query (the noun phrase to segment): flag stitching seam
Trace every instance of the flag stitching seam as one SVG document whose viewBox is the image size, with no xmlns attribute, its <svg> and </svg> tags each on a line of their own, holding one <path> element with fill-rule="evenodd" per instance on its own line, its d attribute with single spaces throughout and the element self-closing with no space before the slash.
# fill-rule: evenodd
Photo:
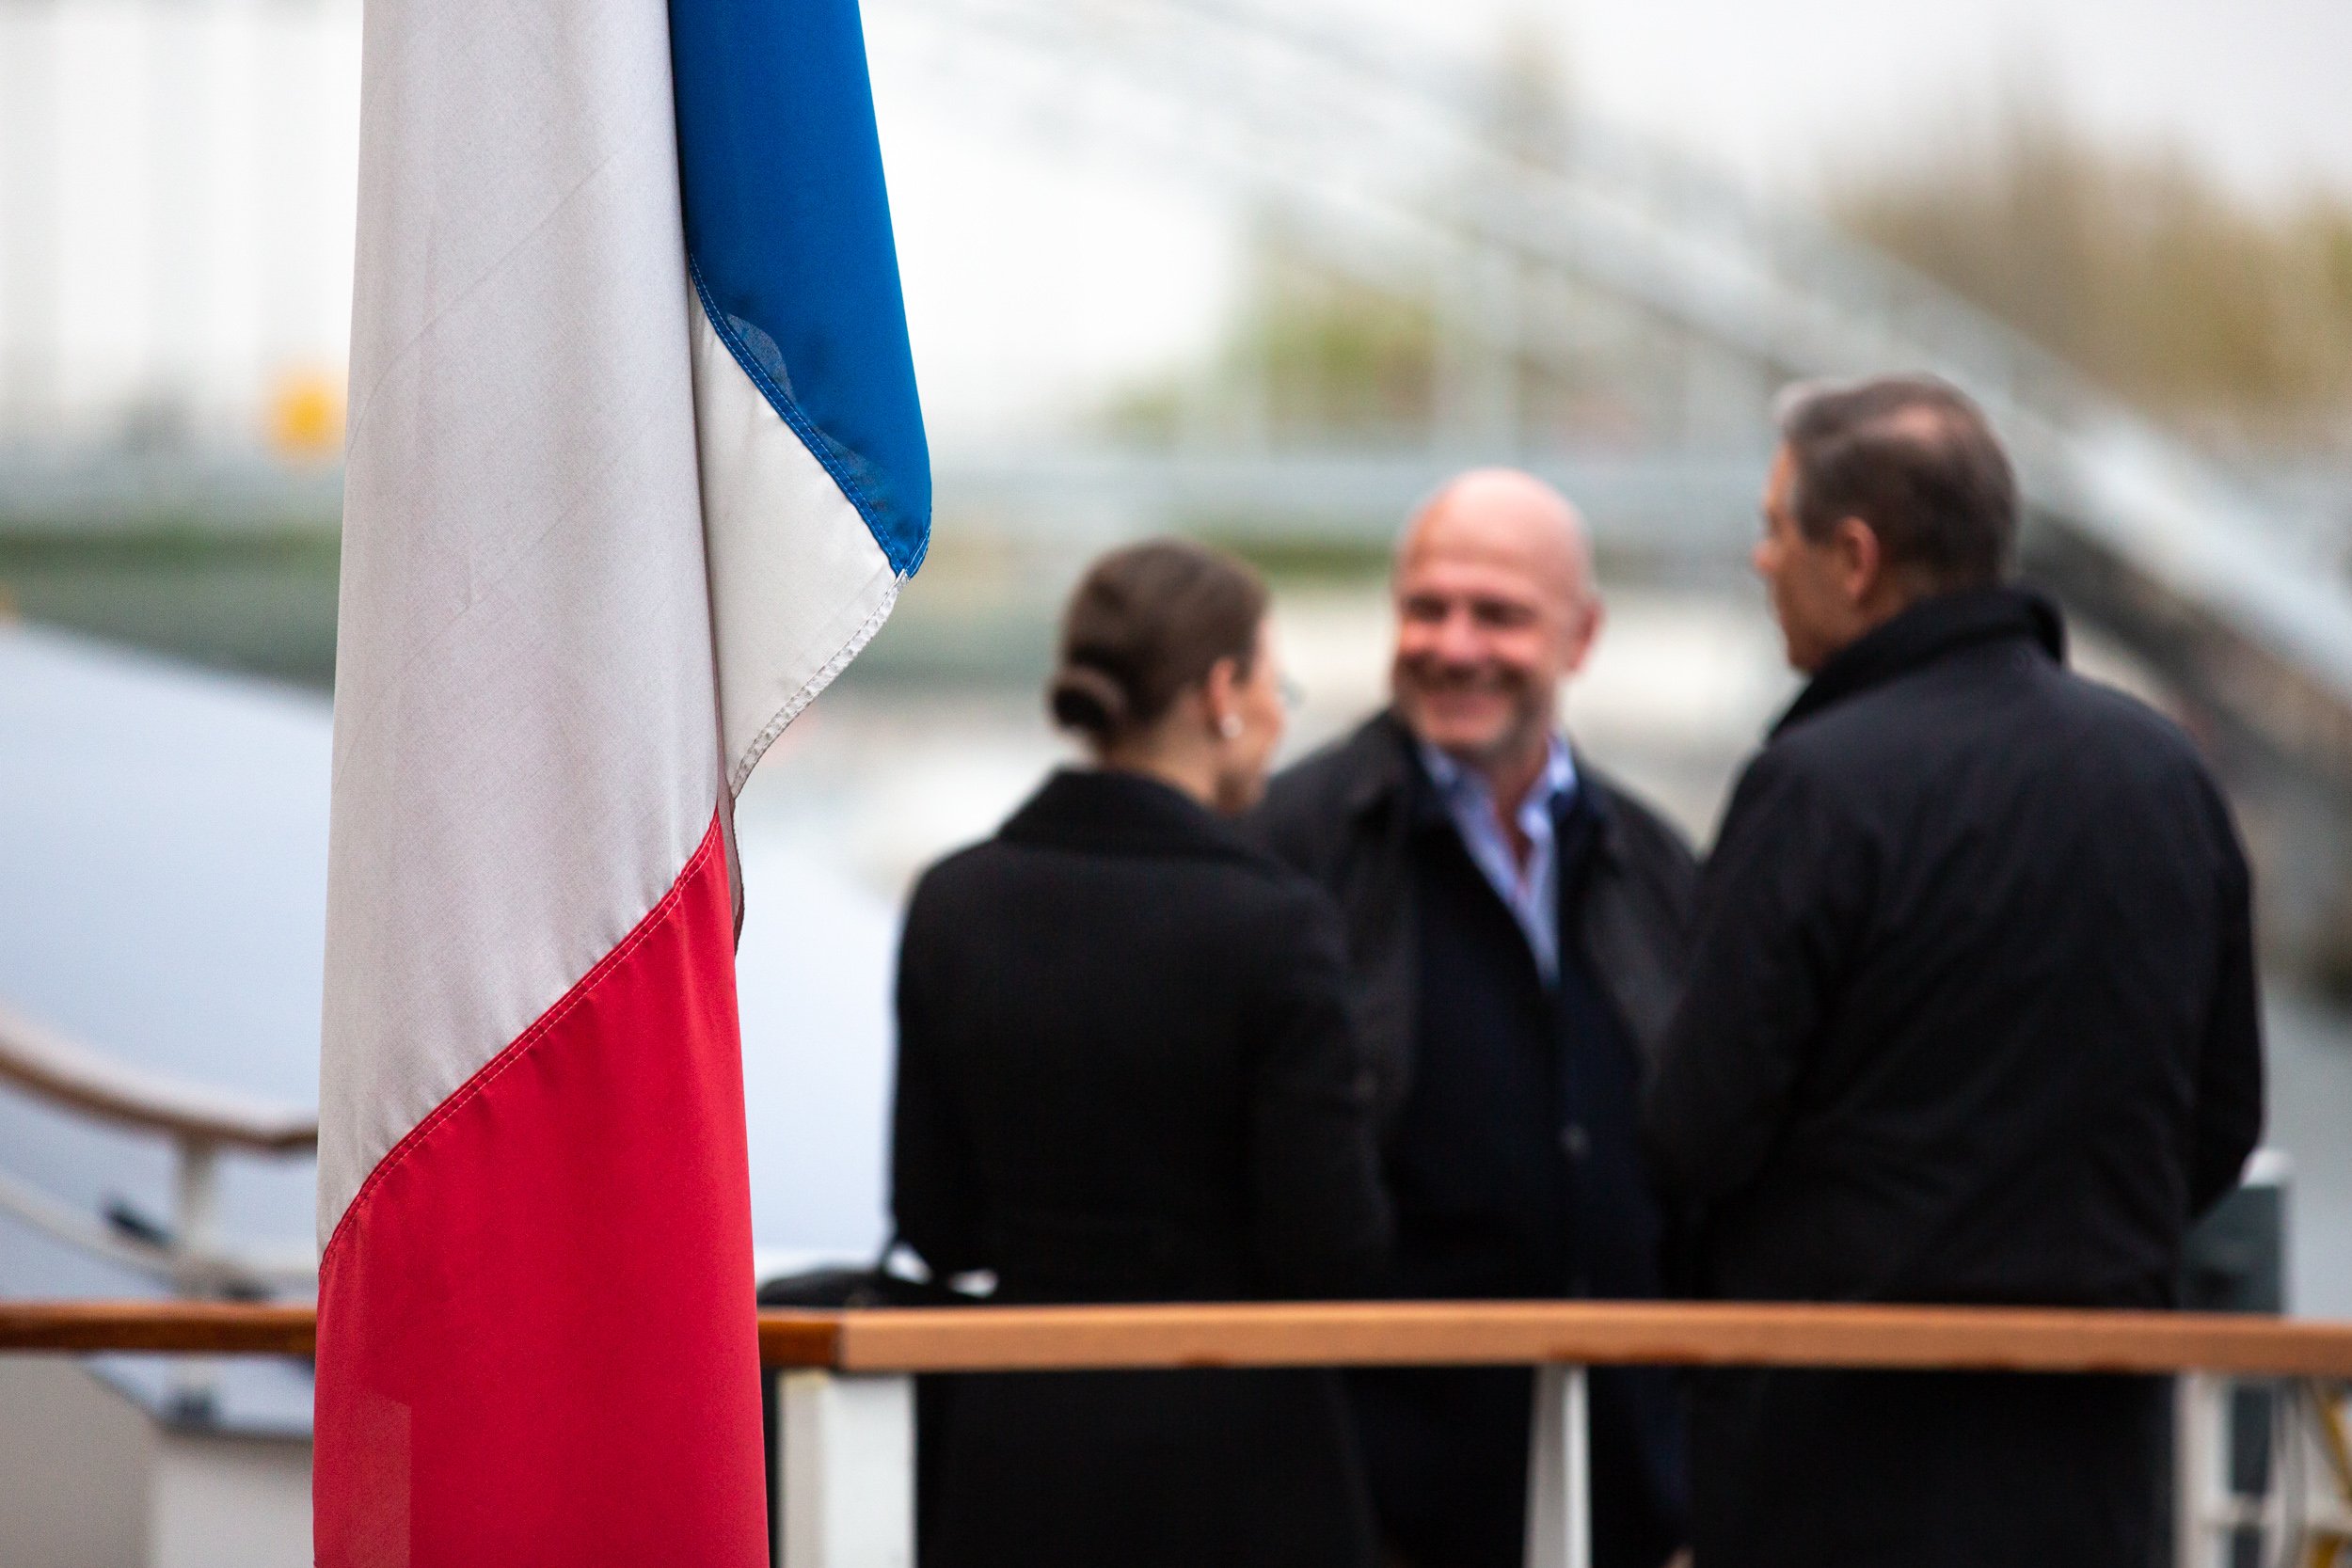
<svg viewBox="0 0 2352 1568">
<path fill-rule="evenodd" d="M 748 744 L 741 758 L 736 762 L 729 778 L 730 792 L 739 794 L 760 759 L 785 729 L 842 673 L 877 633 L 892 612 L 898 594 L 907 580 L 907 574 L 898 573 L 884 597 L 841 648 L 786 701 L 771 722 Z"/>
<path fill-rule="evenodd" d="M 732 318 L 719 306 L 706 283 L 695 259 L 688 258 L 689 277 L 712 327 L 735 361 L 848 498 L 890 563 L 902 576 L 911 574 L 921 562 L 899 562 L 876 515 L 881 508 L 831 451 L 831 442 L 787 393 L 784 391 L 752 356 L 732 325 Z"/>
<path fill-rule="evenodd" d="M 378 1184 L 410 1155 L 425 1135 L 486 1089 L 487 1085 L 523 1056 L 618 969 L 620 963 L 673 916 L 694 870 L 711 854 L 720 835 L 716 819 L 661 899 L 641 918 L 634 928 L 534 1022 L 475 1072 L 394 1145 L 368 1176 L 346 1207 L 320 1257 L 322 1275 L 331 1266 L 341 1236 L 371 1199 Z"/>
</svg>

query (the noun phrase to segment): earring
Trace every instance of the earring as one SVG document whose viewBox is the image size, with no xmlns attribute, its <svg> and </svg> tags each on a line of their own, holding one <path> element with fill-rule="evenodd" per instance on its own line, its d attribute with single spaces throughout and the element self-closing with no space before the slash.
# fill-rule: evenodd
<svg viewBox="0 0 2352 1568">
<path fill-rule="evenodd" d="M 1217 729 L 1220 736 L 1229 740 L 1236 738 L 1242 734 L 1244 726 L 1241 717 L 1237 714 L 1228 713 L 1218 721 Z"/>
</svg>

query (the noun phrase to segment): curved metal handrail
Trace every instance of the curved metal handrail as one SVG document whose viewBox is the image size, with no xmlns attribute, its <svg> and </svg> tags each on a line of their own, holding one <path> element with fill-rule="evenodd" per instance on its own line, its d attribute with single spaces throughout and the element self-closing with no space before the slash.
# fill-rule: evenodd
<svg viewBox="0 0 2352 1568">
<path fill-rule="evenodd" d="M 200 1244 L 187 1247 L 129 1235 L 5 1171 L 0 1171 L 0 1208 L 61 1243 L 198 1296 L 264 1294 L 280 1288 L 308 1290 L 316 1284 L 317 1267 L 314 1254 L 287 1247 L 268 1255 Z"/>
<path fill-rule="evenodd" d="M 274 1155 L 310 1151 L 317 1142 L 316 1114 L 200 1086 L 132 1069 L 0 1007 L 0 1078 L 38 1096 L 92 1117 L 198 1143 Z"/>
<path fill-rule="evenodd" d="M 175 1212 L 170 1233 L 156 1238 L 129 1234 L 0 1170 L 0 1209 L 70 1246 L 168 1283 L 183 1296 L 199 1298 L 310 1288 L 316 1275 L 315 1256 L 306 1248 L 258 1252 L 222 1245 L 215 1234 L 217 1160 L 225 1148 L 271 1157 L 306 1153 L 317 1143 L 317 1118 L 313 1114 L 139 1071 L 0 1008 L 0 1080 L 68 1111 L 168 1138 L 174 1152 Z M 192 1390 L 204 1382 L 199 1368 L 186 1374 Z"/>
</svg>

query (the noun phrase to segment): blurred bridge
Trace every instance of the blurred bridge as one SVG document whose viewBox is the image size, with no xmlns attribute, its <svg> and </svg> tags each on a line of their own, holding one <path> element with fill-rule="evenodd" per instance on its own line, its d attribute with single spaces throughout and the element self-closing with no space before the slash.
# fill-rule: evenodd
<svg viewBox="0 0 2352 1568">
<path fill-rule="evenodd" d="M 1156 462 L 1083 453 L 974 473 L 1050 511 L 1073 492 L 1112 491 L 1138 513 L 1295 516 L 1312 533 L 1343 518 L 1385 532 L 1413 492 L 1452 460 L 1527 456 L 1518 391 L 1525 366 L 1572 372 L 1591 348 L 1573 301 L 1598 292 L 1747 373 L 1752 430 L 1760 436 L 1761 390 L 1788 378 L 1924 367 L 1947 374 L 1981 399 L 2017 453 L 2031 508 L 2030 566 L 2206 705 L 2332 792 L 2352 790 L 2352 589 L 2336 570 L 2174 440 L 2001 324 L 1804 214 L 1763 207 L 1721 177 L 1541 102 L 1513 104 L 1488 75 L 1386 47 L 1373 30 L 1321 31 L 1235 0 L 915 0 L 904 10 L 876 7 L 878 40 L 908 22 L 946 86 L 1025 109 L 1050 91 L 1059 114 L 1172 164 L 1253 191 L 1320 226 L 1322 257 L 1390 290 L 1429 289 L 1444 336 L 1431 462 L 1283 458 L 1245 429 L 1220 451 L 1191 448 Z M 1582 466 L 1610 501 L 1594 509 L 1645 515 L 1651 547 L 1718 552 L 1730 495 L 1744 524 L 1760 474 L 1722 457 L 1653 451 L 1639 459 Z"/>
<path fill-rule="evenodd" d="M 1048 515 L 1090 493 L 1157 522 L 1204 517 L 1279 519 L 1293 534 L 1387 533 L 1415 493 L 1454 463 L 1505 457 L 1558 468 L 1616 539 L 1685 559 L 1740 555 L 1761 470 L 1765 390 L 1788 378 L 1931 368 L 1969 388 L 2012 444 L 2029 503 L 2026 566 L 2161 673 L 2291 822 L 2309 928 L 2333 927 L 2346 884 L 2344 816 L 2352 809 L 2352 592 L 2338 560 L 2236 490 L 2194 451 L 2098 390 L 2015 331 L 1803 214 L 1765 207 L 1723 178 L 1455 63 L 1406 53 L 1370 29 L 1324 30 L 1236 0 L 915 0 L 903 9 L 876 8 L 878 40 L 903 23 L 944 87 L 1025 112 L 1051 101 L 1059 135 L 1073 122 L 1181 169 L 1225 183 L 1311 224 L 1321 259 L 1381 289 L 1425 292 L 1441 334 L 1437 407 L 1427 453 L 1343 459 L 1285 454 L 1248 425 L 1156 459 L 1080 452 L 942 477 L 994 484 L 1004 505 Z M 1548 464 L 1529 448 L 1520 393 L 1530 368 L 1569 377 L 1594 352 L 1585 300 L 1599 294 L 1646 320 L 1661 353 L 1693 348 L 1691 396 L 1745 403 L 1749 439 L 1615 460 Z"/>
<path fill-rule="evenodd" d="M 1249 0 L 870 0 L 867 27 L 882 72 L 916 71 L 941 94 L 1026 135 L 1103 145 L 1297 228 L 1321 263 L 1383 293 L 1422 301 L 1437 329 L 1435 388 L 1428 430 L 1376 451 L 1298 451 L 1248 394 L 1190 418 L 1164 450 L 1084 446 L 1009 454 L 939 454 L 942 509 L 1061 538 L 1184 525 L 1286 540 L 1379 540 L 1438 475 L 1468 461 L 1516 460 L 1553 473 L 1594 512 L 1606 546 L 1709 568 L 1742 556 L 1768 438 L 1769 392 L 1787 378 L 1925 368 L 1949 375 L 1982 400 L 2017 453 L 2030 505 L 2027 567 L 2158 670 L 2291 829 L 2313 927 L 2330 925 L 2352 872 L 2344 859 L 2352 803 L 2352 590 L 2336 553 L 2282 524 L 2189 450 L 2005 326 L 1804 214 L 1770 206 L 1691 160 L 1595 125 L 1542 88 L 1351 24 L 1343 32 Z M 1627 359 L 1628 341 L 1652 409 L 1640 438 L 1600 453 L 1559 451 L 1532 415 L 1530 386 L 1575 383 Z M 49 468 L 0 464 L 0 515 L 46 483 L 53 515 L 78 494 L 113 514 L 125 471 L 151 503 L 158 492 L 152 462 L 93 467 L 85 489 Z M 0 153 L 9 189 L 33 189 L 25 149 L 46 144 L 27 118 L 56 93 L 19 95 Z M 24 282 L 56 270 L 22 258 L 40 239 L 12 222 L 9 331 L 36 319 Z M 310 0 L 318 28 L 357 27 L 356 7 Z M 178 7 L 147 0 L 161 28 L 188 26 Z"/>
</svg>

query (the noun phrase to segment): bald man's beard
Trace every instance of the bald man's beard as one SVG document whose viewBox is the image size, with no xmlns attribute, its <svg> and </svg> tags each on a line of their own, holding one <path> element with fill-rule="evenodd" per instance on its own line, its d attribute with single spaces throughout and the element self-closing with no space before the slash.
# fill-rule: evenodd
<svg viewBox="0 0 2352 1568">
<path fill-rule="evenodd" d="M 1391 672 L 1391 703 L 1409 731 L 1466 765 L 1482 768 L 1521 758 L 1546 744 L 1556 721 L 1557 688 L 1518 671 L 1491 665 L 1464 669 L 1444 667 L 1432 660 L 1398 660 Z M 1481 692 L 1502 699 L 1509 712 L 1495 734 L 1468 744 L 1431 734 L 1422 708 L 1423 697 Z"/>
</svg>

